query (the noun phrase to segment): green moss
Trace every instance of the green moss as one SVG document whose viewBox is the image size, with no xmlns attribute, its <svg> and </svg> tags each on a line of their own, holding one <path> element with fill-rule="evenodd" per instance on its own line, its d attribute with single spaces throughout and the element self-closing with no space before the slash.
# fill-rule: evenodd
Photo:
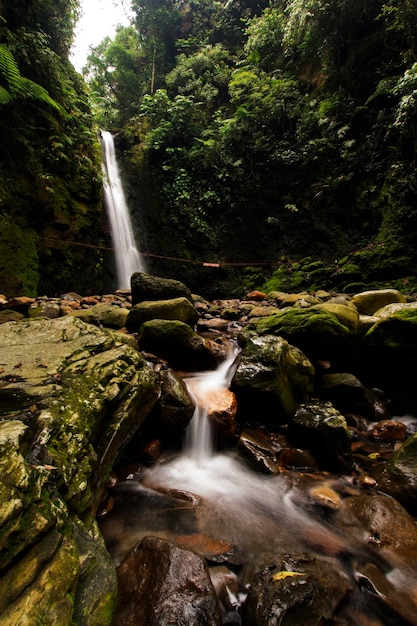
<svg viewBox="0 0 417 626">
<path fill-rule="evenodd" d="M 242 333 L 243 337 L 249 336 L 254 333 L 259 335 L 270 334 L 282 336 L 290 343 L 302 350 L 309 358 L 330 359 L 336 357 L 350 336 L 348 328 L 339 322 L 336 316 L 326 311 L 317 309 L 288 309 L 279 314 L 264 318 L 259 318 L 250 322 Z"/>
<path fill-rule="evenodd" d="M 0 289 L 8 297 L 20 295 L 36 296 L 39 279 L 39 268 L 36 244 L 37 244 L 37 237 L 34 231 L 30 229 L 23 229 L 4 216 L 0 218 Z"/>
</svg>

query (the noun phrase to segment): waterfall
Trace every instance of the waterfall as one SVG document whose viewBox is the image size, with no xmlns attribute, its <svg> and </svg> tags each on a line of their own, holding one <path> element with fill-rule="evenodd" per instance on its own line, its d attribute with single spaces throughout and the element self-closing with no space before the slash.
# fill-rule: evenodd
<svg viewBox="0 0 417 626">
<path fill-rule="evenodd" d="M 199 465 L 203 464 L 213 456 L 214 450 L 211 428 L 208 416 L 208 401 L 212 393 L 230 386 L 235 369 L 233 366 L 236 360 L 239 349 L 235 342 L 229 346 L 229 353 L 226 359 L 213 371 L 202 372 L 197 375 L 183 379 L 189 392 L 195 403 L 196 408 L 191 422 L 188 428 L 186 442 L 186 453 Z"/>
<path fill-rule="evenodd" d="M 130 278 L 133 273 L 145 271 L 144 264 L 135 242 L 129 211 L 126 201 L 115 153 L 113 136 L 107 131 L 101 131 L 104 157 L 103 169 L 104 179 L 104 193 L 105 203 L 110 223 L 111 233 L 115 255 L 117 278 L 117 288 L 130 288 Z"/>
</svg>

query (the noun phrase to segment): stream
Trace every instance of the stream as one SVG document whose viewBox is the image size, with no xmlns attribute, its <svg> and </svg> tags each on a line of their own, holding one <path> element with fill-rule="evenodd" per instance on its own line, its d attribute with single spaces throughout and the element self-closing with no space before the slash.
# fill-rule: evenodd
<svg viewBox="0 0 417 626">
<path fill-rule="evenodd" d="M 316 622 L 351 626 L 388 626 L 417 625 L 417 572 L 392 551 L 374 548 L 333 524 L 332 510 L 312 504 L 312 490 L 325 492 L 329 489 L 344 496 L 353 494 L 355 490 L 348 477 L 287 472 L 270 476 L 254 472 L 238 456 L 235 450 L 225 453 L 216 453 L 213 429 L 208 418 L 208 407 L 212 393 L 230 386 L 238 356 L 238 349 L 232 341 L 228 358 L 214 371 L 193 374 L 184 379 L 188 389 L 196 404 L 194 416 L 187 430 L 183 450 L 180 455 L 168 457 L 119 483 L 114 490 L 114 505 L 112 510 L 101 522 L 101 529 L 114 562 L 119 565 L 140 539 L 148 535 L 169 539 L 202 555 L 207 561 L 215 588 L 219 589 L 219 579 L 227 578 L 226 595 L 219 592 L 224 623 L 254 624 L 244 618 L 244 607 L 247 595 L 256 573 L 271 569 L 271 580 L 278 580 L 280 576 L 303 576 L 303 565 L 315 558 L 322 571 L 329 567 L 329 580 L 336 566 L 338 575 L 350 591 L 335 621 Z M 277 555 L 285 555 L 288 571 L 273 572 L 270 564 L 279 561 Z M 297 622 L 271 620 L 271 624 L 293 624 Z"/>
</svg>

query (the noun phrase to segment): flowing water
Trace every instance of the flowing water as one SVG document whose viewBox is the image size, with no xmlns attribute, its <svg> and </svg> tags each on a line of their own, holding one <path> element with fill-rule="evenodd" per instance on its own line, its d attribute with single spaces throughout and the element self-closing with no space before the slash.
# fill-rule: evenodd
<svg viewBox="0 0 417 626">
<path fill-rule="evenodd" d="M 103 145 L 104 161 L 103 166 L 105 203 L 110 223 L 111 233 L 115 255 L 117 278 L 117 289 L 130 288 L 130 278 L 133 273 L 145 271 L 144 263 L 136 245 L 132 225 L 116 158 L 113 136 L 107 131 L 101 131 Z"/>
<path fill-rule="evenodd" d="M 308 496 L 309 485 L 318 485 L 317 480 L 296 473 L 274 476 L 266 476 L 252 471 L 234 454 L 216 454 L 207 413 L 207 399 L 212 391 L 230 385 L 236 359 L 236 348 L 232 347 L 229 358 L 215 371 L 199 373 L 186 379 L 187 386 L 196 403 L 195 415 L 188 429 L 183 454 L 159 463 L 119 485 L 115 493 L 115 510 L 102 522 L 102 529 L 109 549 L 116 563 L 120 562 L 141 538 L 150 534 L 184 543 L 185 538 L 214 538 L 231 548 L 225 560 L 239 576 L 240 589 L 244 590 L 254 571 L 260 571 L 280 555 L 314 554 L 320 563 L 329 559 L 330 569 L 338 563 L 342 578 L 346 578 L 353 589 L 344 617 L 336 623 L 351 626 L 392 626 L 417 625 L 417 574 L 389 553 L 373 551 L 368 544 L 338 532 L 322 512 L 312 511 Z M 246 596 L 241 592 L 233 606 L 239 612 L 239 602 Z M 198 551 L 191 541 L 191 547 Z M 213 556 L 212 565 L 217 562 Z"/>
</svg>

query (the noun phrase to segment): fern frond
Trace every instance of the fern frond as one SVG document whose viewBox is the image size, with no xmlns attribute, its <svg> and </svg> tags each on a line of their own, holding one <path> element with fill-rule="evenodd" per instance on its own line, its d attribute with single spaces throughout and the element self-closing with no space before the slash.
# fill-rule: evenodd
<svg viewBox="0 0 417 626">
<path fill-rule="evenodd" d="M 6 82 L 12 95 L 19 92 L 22 78 L 19 69 L 11 51 L 4 45 L 0 43 L 0 74 Z"/>
<path fill-rule="evenodd" d="M 20 91 L 16 96 L 30 99 L 34 99 L 48 105 L 54 109 L 61 114 L 65 113 L 64 112 L 63 108 L 50 96 L 46 89 L 37 83 L 28 79 L 21 77 L 21 87 Z"/>
</svg>

